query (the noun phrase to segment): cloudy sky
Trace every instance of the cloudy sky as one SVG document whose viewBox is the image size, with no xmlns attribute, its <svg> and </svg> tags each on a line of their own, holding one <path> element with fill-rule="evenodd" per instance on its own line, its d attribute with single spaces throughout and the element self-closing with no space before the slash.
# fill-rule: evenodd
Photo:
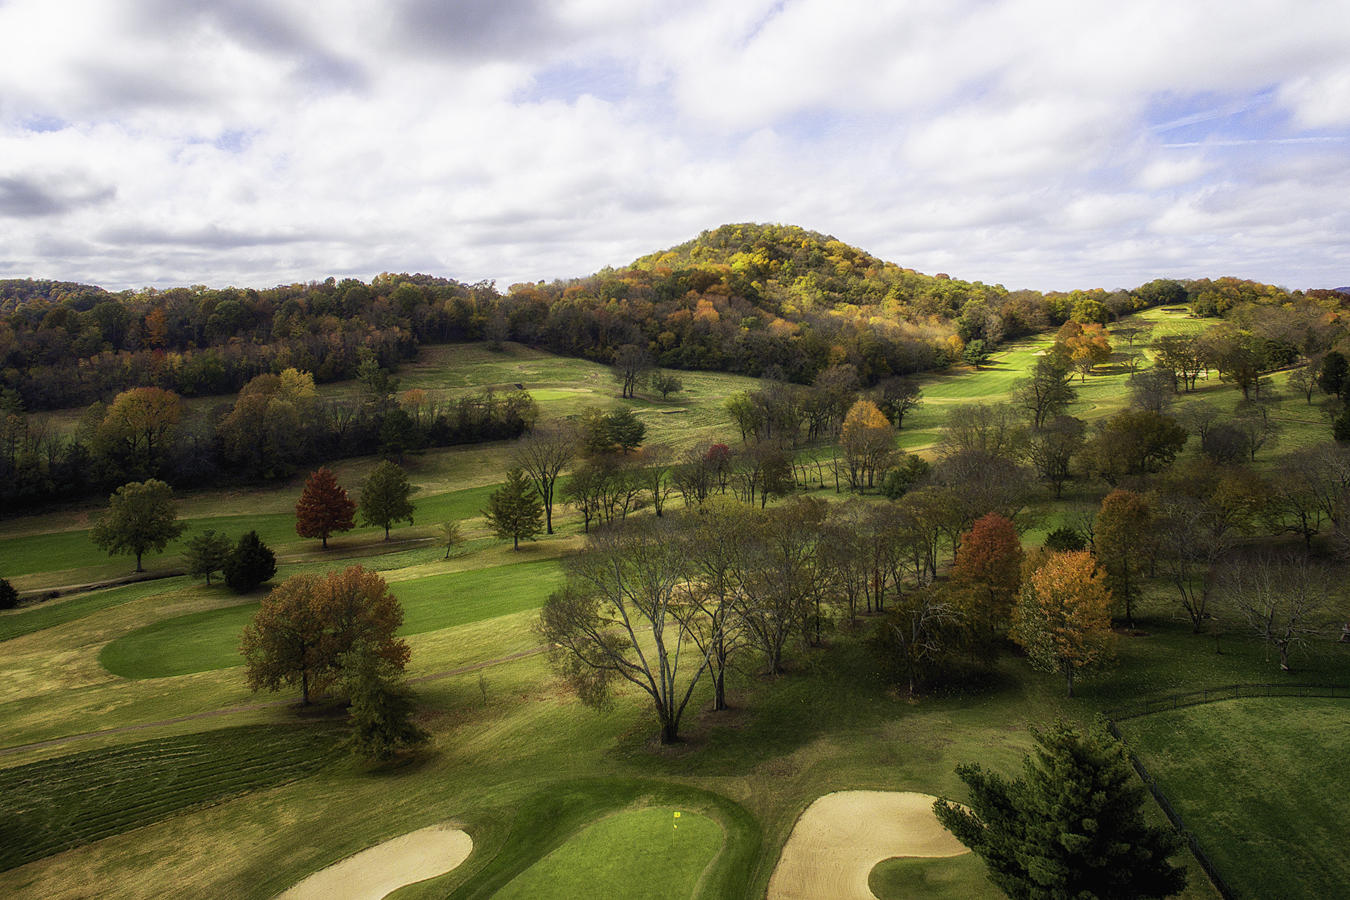
<svg viewBox="0 0 1350 900">
<path fill-rule="evenodd" d="M 191 284 L 256 286 L 400 270 L 509 283 L 580 275 L 670 246 L 726 221 L 785 222 L 828 233 L 902 265 L 1020 288 L 1129 287 L 1153 278 L 1238 275 L 1298 288 L 1350 285 L 1350 4 L 1343 0 L 890 0 L 245 0 L 0 0 L 0 277 L 48 277 L 127 287 Z"/>
</svg>

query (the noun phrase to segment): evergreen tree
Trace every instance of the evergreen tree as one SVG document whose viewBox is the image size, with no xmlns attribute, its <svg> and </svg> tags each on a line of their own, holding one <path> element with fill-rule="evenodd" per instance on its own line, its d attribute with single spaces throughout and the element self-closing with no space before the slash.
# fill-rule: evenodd
<svg viewBox="0 0 1350 900">
<path fill-rule="evenodd" d="M 17 607 L 19 600 L 17 591 L 7 579 L 0 579 L 0 609 L 11 609 Z"/>
<path fill-rule="evenodd" d="M 333 533 L 349 531 L 354 527 L 355 503 L 349 499 L 346 490 L 340 486 L 332 472 L 326 468 L 322 467 L 310 475 L 306 482 L 302 495 L 296 505 L 296 531 L 303 538 L 321 537 L 323 549 L 327 549 L 327 539 Z"/>
<path fill-rule="evenodd" d="M 1036 746 L 1024 762 L 1024 776 L 1010 781 L 977 765 L 958 765 L 956 772 L 971 792 L 966 807 L 941 799 L 933 805 L 939 821 L 986 862 L 991 880 L 1009 896 L 1031 900 L 1090 897 L 1103 900 L 1170 897 L 1185 889 L 1185 871 L 1167 860 L 1182 847 L 1174 831 L 1146 825 L 1142 813 L 1144 793 L 1127 761 L 1123 744 L 1112 738 L 1101 720 L 1084 732 L 1062 722 L 1034 735 Z"/>
<path fill-rule="evenodd" d="M 360 512 L 362 525 L 381 525 L 385 531 L 385 540 L 389 540 L 390 526 L 401 521 L 413 524 L 414 505 L 409 498 L 414 489 L 409 482 L 405 471 L 395 463 L 385 460 L 380 463 L 362 485 L 360 499 Z"/>
<path fill-rule="evenodd" d="M 349 698 L 352 732 L 347 742 L 353 753 L 370 761 L 386 761 L 400 750 L 425 743 L 430 736 L 412 720 L 415 704 L 415 695 L 402 678 L 402 666 L 392 662 L 364 640 L 339 657 L 344 687 Z"/>
<path fill-rule="evenodd" d="M 250 531 L 241 537 L 223 565 L 223 573 L 226 584 L 233 591 L 240 594 L 250 592 L 271 578 L 276 572 L 275 554 L 260 539 L 256 531 Z"/>
<path fill-rule="evenodd" d="M 520 537 L 532 539 L 544 528 L 542 505 L 535 490 L 519 468 L 513 468 L 508 473 L 506 483 L 490 495 L 488 508 L 482 512 L 497 538 L 513 540 L 513 549 L 518 550 Z"/>
<path fill-rule="evenodd" d="M 223 568 L 232 548 L 227 535 L 208 529 L 187 540 L 184 556 L 191 577 L 204 577 L 209 587 L 212 575 Z"/>
</svg>

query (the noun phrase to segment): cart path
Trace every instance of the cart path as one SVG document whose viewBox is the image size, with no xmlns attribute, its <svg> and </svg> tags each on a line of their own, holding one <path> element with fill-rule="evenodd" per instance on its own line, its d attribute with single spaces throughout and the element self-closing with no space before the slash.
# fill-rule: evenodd
<svg viewBox="0 0 1350 900">
<path fill-rule="evenodd" d="M 287 698 L 271 701 L 233 706 L 160 720 L 74 734 L 31 743 L 0 748 L 0 757 L 27 751 L 46 748 L 93 737 L 119 734 L 171 725 L 189 721 L 219 717 L 238 713 L 291 705 L 296 702 Z M 489 660 L 408 679 L 408 683 L 415 684 L 430 682 L 514 661 L 543 653 L 549 648 L 546 644 Z"/>
</svg>

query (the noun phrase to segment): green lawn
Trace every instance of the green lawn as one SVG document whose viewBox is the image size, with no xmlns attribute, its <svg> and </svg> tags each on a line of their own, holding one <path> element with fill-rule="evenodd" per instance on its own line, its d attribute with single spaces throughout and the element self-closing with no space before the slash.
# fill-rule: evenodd
<svg viewBox="0 0 1350 900">
<path fill-rule="evenodd" d="M 1274 698 L 1227 701 L 1150 715 L 1122 723 L 1122 731 L 1220 871 L 1240 896 L 1294 899 L 1344 896 L 1347 874 L 1347 842 L 1350 838 L 1350 792 L 1346 788 L 1346 760 L 1350 758 L 1350 702 L 1333 699 Z"/>
<path fill-rule="evenodd" d="M 585 896 L 630 898 L 634 900 L 686 900 L 694 895 L 702 873 L 722 846 L 722 829 L 711 819 L 693 812 L 663 806 L 615 813 L 587 827 L 511 881 L 495 895 L 498 900 L 565 900 Z"/>
<path fill-rule="evenodd" d="M 391 588 L 404 607 L 404 623 L 398 634 L 406 636 L 453 627 L 539 607 L 562 582 L 560 565 L 555 558 L 392 583 Z M 161 678 L 214 670 L 243 664 L 238 652 L 240 634 L 258 609 L 257 601 L 170 618 L 142 627 L 111 641 L 99 654 L 99 661 L 110 673 L 132 679 Z"/>
</svg>

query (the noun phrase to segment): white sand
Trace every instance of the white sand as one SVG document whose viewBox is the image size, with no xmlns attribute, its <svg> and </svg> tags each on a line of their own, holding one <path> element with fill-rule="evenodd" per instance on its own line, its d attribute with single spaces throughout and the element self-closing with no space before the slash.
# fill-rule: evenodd
<svg viewBox="0 0 1350 900">
<path fill-rule="evenodd" d="M 437 876 L 453 870 L 467 858 L 472 850 L 472 840 L 466 832 L 448 825 L 437 825 L 412 832 L 371 847 L 311 875 L 282 894 L 278 900 L 379 900 L 401 887 Z"/>
<path fill-rule="evenodd" d="M 909 792 L 847 791 L 824 795 L 811 804 L 799 818 L 784 848 L 769 885 L 768 900 L 876 900 L 868 886 L 868 877 L 875 864 L 892 857 L 947 857 L 960 855 L 970 851 L 939 823 L 932 811 L 934 796 Z"/>
</svg>

